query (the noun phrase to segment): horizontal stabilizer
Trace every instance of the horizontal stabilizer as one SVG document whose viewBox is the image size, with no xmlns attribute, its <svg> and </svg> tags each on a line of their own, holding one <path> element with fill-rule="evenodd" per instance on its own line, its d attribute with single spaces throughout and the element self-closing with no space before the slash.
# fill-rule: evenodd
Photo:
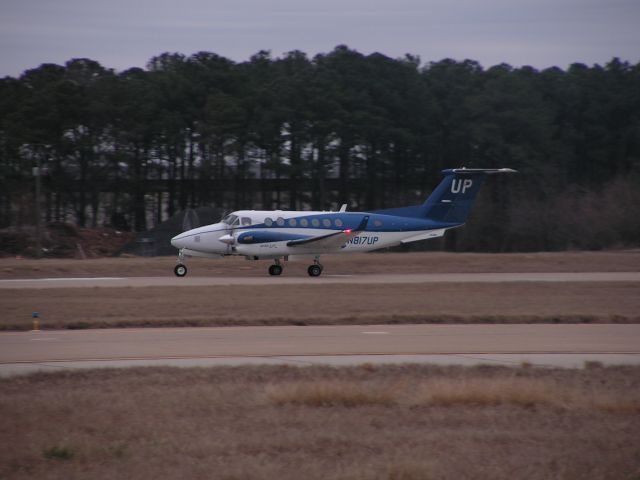
<svg viewBox="0 0 640 480">
<path fill-rule="evenodd" d="M 459 168 L 457 169 L 447 169 L 442 171 L 443 174 L 471 175 L 486 174 L 509 173 L 517 173 L 517 171 L 513 169 L 507 168 L 490 169 L 474 168 Z"/>
<path fill-rule="evenodd" d="M 401 240 L 401 243 L 408 243 L 417 241 L 422 240 L 431 239 L 441 237 L 444 235 L 446 229 L 442 229 L 428 230 L 424 232 L 411 237 L 406 238 Z"/>
</svg>

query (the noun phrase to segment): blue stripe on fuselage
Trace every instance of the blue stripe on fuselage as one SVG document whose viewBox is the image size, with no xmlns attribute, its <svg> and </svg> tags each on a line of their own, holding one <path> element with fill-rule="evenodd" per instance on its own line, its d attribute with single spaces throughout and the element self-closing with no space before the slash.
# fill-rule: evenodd
<svg viewBox="0 0 640 480">
<path fill-rule="evenodd" d="M 310 235 L 305 235 L 281 232 L 273 231 L 270 227 L 260 226 L 255 225 L 254 228 L 262 228 L 259 230 L 253 230 L 244 232 L 238 236 L 238 243 L 243 244 L 251 244 L 264 243 L 277 242 L 310 238 Z"/>
<path fill-rule="evenodd" d="M 343 230 L 350 229 L 355 230 L 361 223 L 364 216 L 369 216 L 365 232 L 387 232 L 422 231 L 454 227 L 460 224 L 439 222 L 424 218 L 416 218 L 365 212 L 334 212 L 323 214 L 302 215 L 285 219 L 283 224 L 279 225 L 274 221 L 272 225 L 267 226 L 263 223 L 254 225 L 240 227 L 244 230 L 265 229 L 262 231 L 274 231 L 280 229 L 306 229 Z M 264 242 L 296 239 L 306 237 L 302 235 L 291 237 L 292 233 L 288 233 L 286 238 L 279 240 L 266 240 Z M 324 224 L 324 220 L 329 220 L 329 225 Z M 306 225 L 302 221 L 306 219 Z"/>
</svg>

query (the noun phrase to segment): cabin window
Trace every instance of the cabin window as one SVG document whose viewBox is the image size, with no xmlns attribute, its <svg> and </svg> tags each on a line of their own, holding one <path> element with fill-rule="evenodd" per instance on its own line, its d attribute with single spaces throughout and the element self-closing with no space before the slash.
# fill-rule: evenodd
<svg viewBox="0 0 640 480">
<path fill-rule="evenodd" d="M 331 222 L 330 219 L 324 219 L 323 221 L 323 225 L 326 227 L 330 227 L 331 226 Z"/>
<path fill-rule="evenodd" d="M 335 222 L 335 226 L 340 227 L 344 226 L 343 225 L 343 223 L 341 219 L 335 219 L 334 224 Z"/>
<path fill-rule="evenodd" d="M 309 223 L 307 219 L 305 218 L 304 218 L 300 220 L 300 225 L 303 227 L 307 227 Z"/>
<path fill-rule="evenodd" d="M 273 220 L 270 218 L 268 217 L 264 220 L 265 226 L 270 227 L 273 225 Z"/>
<path fill-rule="evenodd" d="M 314 218 L 311 222 L 312 226 L 317 227 L 321 226 L 320 225 L 320 221 L 318 219 Z"/>
<path fill-rule="evenodd" d="M 278 217 L 276 221 L 277 225 L 282 227 L 283 226 L 285 225 L 285 221 L 282 217 Z"/>
<path fill-rule="evenodd" d="M 245 226 L 251 225 L 252 221 L 251 222 L 251 218 L 247 217 L 242 217 L 241 222 L 242 225 Z"/>
<path fill-rule="evenodd" d="M 297 220 L 294 218 L 288 220 L 290 228 L 291 227 L 295 227 L 297 224 Z"/>
</svg>

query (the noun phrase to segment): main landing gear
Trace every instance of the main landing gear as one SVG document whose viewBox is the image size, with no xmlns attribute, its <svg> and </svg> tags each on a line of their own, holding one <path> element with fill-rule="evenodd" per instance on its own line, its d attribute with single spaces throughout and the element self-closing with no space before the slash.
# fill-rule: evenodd
<svg viewBox="0 0 640 480">
<path fill-rule="evenodd" d="M 308 267 L 308 275 L 312 277 L 316 277 L 320 276 L 323 270 L 323 266 L 321 265 L 319 261 L 319 257 L 314 258 L 314 264 Z"/>
<path fill-rule="evenodd" d="M 283 271 L 283 267 L 281 266 L 280 261 L 279 259 L 275 259 L 275 264 L 270 266 L 268 270 L 269 274 L 272 276 L 277 276 L 281 275 Z"/>
<path fill-rule="evenodd" d="M 283 267 L 281 265 L 273 264 L 275 265 L 271 265 L 268 270 L 269 274 L 273 276 L 277 276 L 281 275 L 283 271 Z"/>
<path fill-rule="evenodd" d="M 178 262 L 174 269 L 175 276 L 182 277 L 186 276 L 187 272 L 187 268 L 184 264 L 184 254 L 182 250 L 179 250 L 178 257 Z"/>
<path fill-rule="evenodd" d="M 318 277 L 322 274 L 323 268 L 319 261 L 319 257 L 314 258 L 314 264 L 309 266 L 307 271 L 309 276 L 314 277 Z M 280 262 L 280 259 L 275 259 L 275 264 L 269 266 L 268 272 L 272 276 L 278 276 L 282 274 L 283 268 Z"/>
</svg>

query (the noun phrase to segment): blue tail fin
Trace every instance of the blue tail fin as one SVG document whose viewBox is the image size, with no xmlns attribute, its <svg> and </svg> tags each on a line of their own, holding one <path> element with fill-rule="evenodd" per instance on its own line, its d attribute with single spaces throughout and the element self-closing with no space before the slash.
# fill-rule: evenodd
<svg viewBox="0 0 640 480">
<path fill-rule="evenodd" d="M 514 170 L 504 168 L 502 169 L 452 169 L 444 170 L 445 177 L 428 198 L 423 205 L 425 217 L 435 221 L 460 224 L 465 222 L 477 195 L 485 179 L 488 174 L 514 172 Z"/>
<path fill-rule="evenodd" d="M 461 224 L 465 222 L 477 194 L 487 175 L 498 173 L 508 173 L 516 171 L 508 168 L 494 169 L 463 169 L 451 169 L 443 170 L 445 177 L 423 204 L 418 206 L 396 208 L 376 211 L 377 213 L 417 218 L 427 218 L 438 222 L 452 224 Z"/>
</svg>

